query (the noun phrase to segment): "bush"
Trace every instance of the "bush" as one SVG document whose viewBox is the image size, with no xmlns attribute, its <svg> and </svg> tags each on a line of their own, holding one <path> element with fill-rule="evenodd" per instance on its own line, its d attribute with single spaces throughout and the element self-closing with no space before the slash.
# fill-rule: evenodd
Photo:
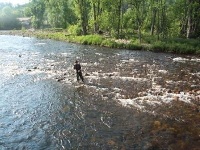
<svg viewBox="0 0 200 150">
<path fill-rule="evenodd" d="M 142 50 L 142 46 L 140 45 L 136 45 L 132 43 L 130 43 L 126 45 L 126 48 L 132 50 Z"/>
<path fill-rule="evenodd" d="M 112 48 L 116 48 L 117 46 L 116 47 L 117 43 L 116 42 L 108 39 L 104 40 L 101 44 L 101 46 L 109 47 Z"/>
<path fill-rule="evenodd" d="M 98 35 L 86 35 L 85 37 L 84 35 L 84 40 L 87 41 L 87 44 L 92 45 L 101 45 L 101 44 L 104 39 L 102 36 Z"/>
<path fill-rule="evenodd" d="M 44 31 L 57 32 L 62 32 L 64 30 L 61 28 L 47 28 L 42 30 Z"/>
<path fill-rule="evenodd" d="M 82 31 L 80 26 L 78 25 L 72 25 L 67 28 L 69 29 L 67 29 L 69 34 L 76 35 L 78 36 L 81 35 Z"/>
<path fill-rule="evenodd" d="M 150 35 L 143 37 L 143 41 L 146 43 L 150 44 L 155 42 L 157 40 L 155 36 L 148 36 Z"/>
<path fill-rule="evenodd" d="M 98 35 L 94 35 L 90 38 L 93 38 L 93 40 L 92 44 L 97 45 L 101 45 L 102 41 L 103 43 L 104 38 L 102 36 Z"/>
<path fill-rule="evenodd" d="M 98 45 L 113 48 L 127 49 L 134 50 L 142 50 L 142 49 L 146 50 L 150 50 L 156 52 L 167 52 L 183 54 L 200 54 L 200 44 L 199 40 L 179 39 L 181 38 L 173 39 L 164 39 L 160 41 L 156 41 L 156 39 L 154 39 L 146 38 L 145 42 L 141 44 L 140 44 L 138 39 L 134 36 L 130 43 L 116 42 L 118 40 L 108 38 L 105 37 L 100 35 L 96 35 L 76 36 L 68 34 L 67 33 L 67 36 L 65 32 L 54 32 L 50 31 L 44 32 L 44 29 L 41 33 L 41 31 L 35 32 L 34 33 L 37 37 L 44 38 L 54 39 L 58 40 L 62 40 L 66 41 L 79 43 L 87 45 Z M 75 26 L 72 26 L 68 29 L 74 29 Z"/>
<path fill-rule="evenodd" d="M 187 44 L 177 43 L 166 43 L 159 41 L 161 42 L 156 42 L 156 43 L 152 45 L 152 50 L 156 52 L 169 52 L 173 53 L 186 54 L 193 54 L 198 50 L 196 49 L 192 46 L 186 43 Z"/>
<path fill-rule="evenodd" d="M 158 41 L 159 42 L 154 42 L 156 43 L 152 44 L 152 50 L 156 52 L 162 52 L 166 51 L 166 47 L 165 43 Z"/>
<path fill-rule="evenodd" d="M 102 41 L 103 43 L 104 38 L 102 36 L 98 35 L 88 35 L 84 36 L 69 36 L 67 39 L 71 42 L 76 42 L 86 45 L 101 45 Z"/>
</svg>

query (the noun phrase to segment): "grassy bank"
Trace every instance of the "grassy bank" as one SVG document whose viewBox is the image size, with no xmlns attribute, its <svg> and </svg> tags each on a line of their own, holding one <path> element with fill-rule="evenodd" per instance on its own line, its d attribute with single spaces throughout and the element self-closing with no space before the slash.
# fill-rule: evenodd
<svg viewBox="0 0 200 150">
<path fill-rule="evenodd" d="M 167 39 L 158 41 L 154 38 L 150 37 L 147 36 L 143 38 L 143 40 L 141 44 L 139 43 L 137 38 L 134 38 L 130 40 L 115 39 L 101 35 L 94 35 L 78 36 L 70 35 L 65 32 L 59 31 L 29 31 L 25 30 L 23 31 L 10 31 L 9 34 L 13 34 L 27 36 L 32 36 L 40 38 L 59 40 L 64 41 L 83 44 L 86 45 L 96 45 L 104 47 L 116 48 L 134 50 L 145 50 L 157 52 L 167 52 L 181 54 L 191 54 L 200 55 L 200 40 L 184 39 Z"/>
</svg>

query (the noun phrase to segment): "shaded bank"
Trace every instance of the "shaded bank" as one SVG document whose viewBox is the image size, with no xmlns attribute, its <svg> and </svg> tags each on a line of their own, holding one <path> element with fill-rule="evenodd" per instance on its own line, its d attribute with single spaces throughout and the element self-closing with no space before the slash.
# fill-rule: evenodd
<svg viewBox="0 0 200 150">
<path fill-rule="evenodd" d="M 181 54 L 189 54 L 200 55 L 200 44 L 199 40 L 189 39 L 165 39 L 158 41 L 156 39 L 147 36 L 143 38 L 143 42 L 140 44 L 137 38 L 129 40 L 127 39 L 114 39 L 104 35 L 92 35 L 80 36 L 70 35 L 66 32 L 65 32 L 58 30 L 48 31 L 40 30 L 34 31 L 26 30 L 22 31 L 20 30 L 14 31 L 0 32 L 0 34 L 20 35 L 25 36 L 33 36 L 38 38 L 51 39 L 64 41 L 83 44 L 86 45 L 96 45 L 104 47 L 115 48 L 133 50 L 144 50 L 156 52 L 163 52 Z"/>
</svg>

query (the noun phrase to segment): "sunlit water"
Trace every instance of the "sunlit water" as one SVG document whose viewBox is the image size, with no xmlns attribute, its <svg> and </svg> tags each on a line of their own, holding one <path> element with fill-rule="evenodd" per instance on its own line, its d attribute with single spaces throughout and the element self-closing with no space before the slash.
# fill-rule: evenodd
<svg viewBox="0 0 200 150">
<path fill-rule="evenodd" d="M 35 150 L 42 149 L 132 149 L 198 149 L 200 145 L 200 58 L 192 56 L 185 56 L 169 54 L 111 49 L 80 45 L 48 40 L 16 36 L 0 35 L 0 78 L 0 149 L 31 149 Z M 80 60 L 83 69 L 83 73 L 85 80 L 84 84 L 76 82 L 76 77 L 73 65 L 76 59 Z"/>
</svg>

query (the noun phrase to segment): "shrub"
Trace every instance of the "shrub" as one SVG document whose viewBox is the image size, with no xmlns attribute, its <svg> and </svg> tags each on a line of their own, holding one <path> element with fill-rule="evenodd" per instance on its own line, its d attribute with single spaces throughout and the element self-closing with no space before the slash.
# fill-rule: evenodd
<svg viewBox="0 0 200 150">
<path fill-rule="evenodd" d="M 90 37 L 93 39 L 92 42 L 93 45 L 101 45 L 102 41 L 103 43 L 104 38 L 102 36 L 98 35 L 94 35 Z"/>
<path fill-rule="evenodd" d="M 166 47 L 165 43 L 158 41 L 153 44 L 152 45 L 152 50 L 156 52 L 164 52 L 166 49 Z"/>
<path fill-rule="evenodd" d="M 142 50 L 142 46 L 140 45 L 136 45 L 132 43 L 130 43 L 126 45 L 126 48 L 132 50 Z"/>
<path fill-rule="evenodd" d="M 117 43 L 114 41 L 108 39 L 104 40 L 101 44 L 101 46 L 109 47 L 112 48 L 116 48 Z"/>
<path fill-rule="evenodd" d="M 80 26 L 78 25 L 72 25 L 68 27 L 68 33 L 74 35 L 81 35 L 82 31 Z"/>
</svg>

